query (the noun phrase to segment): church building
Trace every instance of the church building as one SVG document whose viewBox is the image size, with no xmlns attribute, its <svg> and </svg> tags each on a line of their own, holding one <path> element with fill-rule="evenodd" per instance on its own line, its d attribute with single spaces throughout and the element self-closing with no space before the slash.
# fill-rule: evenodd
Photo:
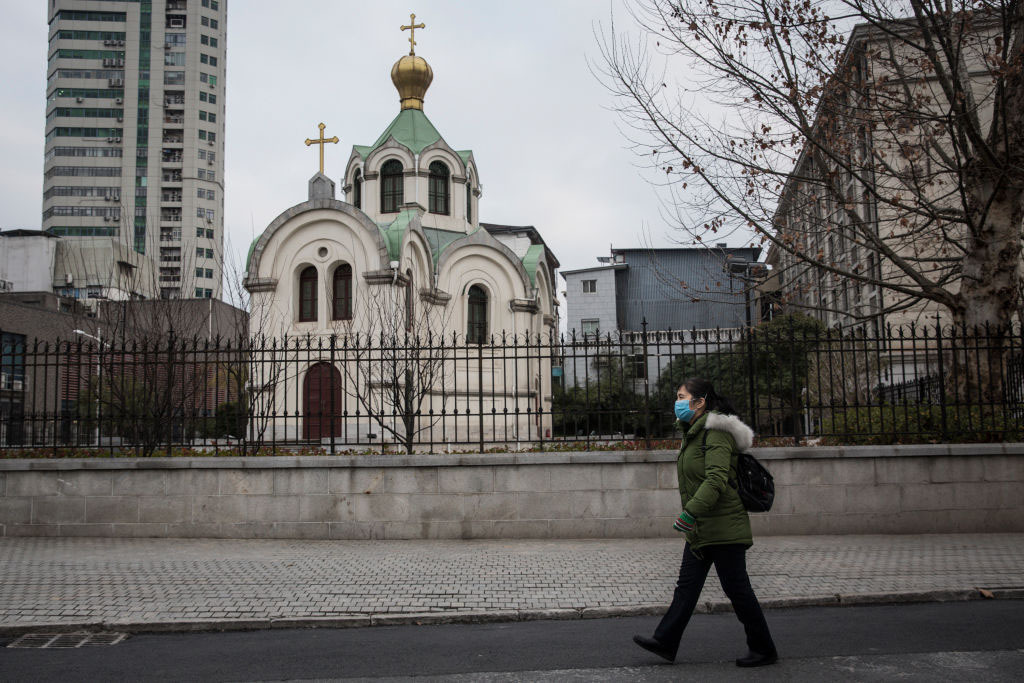
<svg viewBox="0 0 1024 683">
<path fill-rule="evenodd" d="M 343 199 L 335 198 L 336 184 L 323 173 L 323 147 L 339 139 L 325 137 L 322 123 L 319 138 L 305 143 L 319 146 L 321 170 L 310 179 L 308 200 L 287 209 L 271 222 L 250 247 L 244 284 L 251 296 L 250 321 L 252 337 L 278 340 L 288 352 L 256 370 L 255 392 L 276 417 L 258 428 L 267 439 L 353 443 L 376 439 L 429 443 L 529 440 L 550 426 L 551 372 L 535 355 L 530 362 L 510 364 L 501 345 L 502 335 L 547 339 L 559 329 L 554 274 L 559 264 L 535 228 L 487 224 L 480 221 L 481 175 L 472 151 L 451 146 L 423 112 L 425 94 L 434 76 L 430 64 L 416 54 L 412 31 L 424 25 L 410 22 L 410 52 L 395 63 L 390 74 L 400 98 L 400 112 L 371 145 L 353 145 L 342 180 Z M 509 413 L 509 406 L 517 419 L 489 425 L 474 418 L 462 426 L 452 416 L 484 411 Z M 424 354 L 425 347 L 443 349 Z"/>
</svg>

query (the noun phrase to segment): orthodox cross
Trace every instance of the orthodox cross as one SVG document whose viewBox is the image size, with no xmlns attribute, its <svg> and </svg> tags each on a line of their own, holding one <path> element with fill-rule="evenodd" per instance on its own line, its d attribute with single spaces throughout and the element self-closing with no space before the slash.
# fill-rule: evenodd
<svg viewBox="0 0 1024 683">
<path fill-rule="evenodd" d="M 410 35 L 409 39 L 410 45 L 410 57 L 415 55 L 414 49 L 417 42 L 414 39 L 414 32 L 416 28 L 425 29 L 425 23 L 415 24 L 415 14 L 410 14 L 410 25 L 406 26 L 401 26 L 399 30 L 410 30 Z"/>
<path fill-rule="evenodd" d="M 308 146 L 315 144 L 319 145 L 319 151 L 320 173 L 323 173 L 324 169 L 324 145 L 327 143 L 332 143 L 337 144 L 340 139 L 336 136 L 329 138 L 324 138 L 325 123 L 319 123 L 320 139 L 306 139 L 304 143 Z"/>
</svg>

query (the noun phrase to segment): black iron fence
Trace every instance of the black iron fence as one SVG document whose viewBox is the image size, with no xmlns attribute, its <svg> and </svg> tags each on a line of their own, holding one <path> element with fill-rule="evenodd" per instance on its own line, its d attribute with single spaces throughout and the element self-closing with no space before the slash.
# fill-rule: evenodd
<svg viewBox="0 0 1024 683">
<path fill-rule="evenodd" d="M 0 355 L 0 449 L 9 455 L 25 451 L 163 453 L 183 447 L 231 453 L 266 453 L 308 446 L 333 450 L 451 451 L 536 448 L 646 447 L 678 436 L 672 410 L 676 389 L 686 376 L 709 378 L 766 443 L 876 443 L 1020 440 L 1024 401 L 1024 346 L 1020 328 L 971 330 L 943 325 L 883 329 L 879 331 L 827 329 L 805 316 L 785 316 L 751 329 L 623 332 L 583 335 L 500 334 L 478 345 L 458 336 L 414 337 L 313 336 L 283 339 L 202 340 L 163 339 L 114 345 L 86 340 L 31 341 L 6 332 Z"/>
</svg>

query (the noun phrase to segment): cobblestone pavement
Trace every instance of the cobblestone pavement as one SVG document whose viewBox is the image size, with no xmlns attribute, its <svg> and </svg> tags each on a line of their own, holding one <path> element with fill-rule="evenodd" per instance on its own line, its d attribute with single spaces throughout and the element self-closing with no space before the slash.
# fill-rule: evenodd
<svg viewBox="0 0 1024 683">
<path fill-rule="evenodd" d="M 400 614 L 512 619 L 545 616 L 542 610 L 564 610 L 548 618 L 656 611 L 669 601 L 683 545 L 678 539 L 520 541 L 349 541 L 0 538 L 0 627 L 9 630 L 38 624 L 193 624 L 226 620 L 261 622 L 254 626 L 299 619 L 386 623 Z M 760 537 L 747 556 L 754 589 L 768 606 L 794 603 L 833 604 L 847 597 L 884 601 L 915 593 L 1024 587 L 1024 534 L 963 535 Z M 702 599 L 706 610 L 725 600 L 715 578 L 710 576 Z"/>
</svg>

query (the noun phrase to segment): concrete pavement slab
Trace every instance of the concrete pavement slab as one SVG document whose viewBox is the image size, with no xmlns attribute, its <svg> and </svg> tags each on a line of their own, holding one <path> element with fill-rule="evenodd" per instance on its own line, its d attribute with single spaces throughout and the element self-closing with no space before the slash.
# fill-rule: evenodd
<svg viewBox="0 0 1024 683">
<path fill-rule="evenodd" d="M 116 627 L 122 630 L 252 629 L 283 625 L 362 626 L 372 624 L 583 618 L 660 613 L 670 599 L 683 546 L 679 539 L 408 541 L 328 541 L 88 538 L 2 538 L 0 544 L 0 631 L 13 634 L 46 627 L 63 629 Z M 754 588 L 767 607 L 962 600 L 983 597 L 978 589 L 989 589 L 996 599 L 1020 597 L 1024 583 L 1024 534 L 966 534 L 962 535 L 762 537 L 748 553 L 748 567 Z M 698 609 L 707 613 L 730 609 L 716 579 L 709 576 Z"/>
</svg>

